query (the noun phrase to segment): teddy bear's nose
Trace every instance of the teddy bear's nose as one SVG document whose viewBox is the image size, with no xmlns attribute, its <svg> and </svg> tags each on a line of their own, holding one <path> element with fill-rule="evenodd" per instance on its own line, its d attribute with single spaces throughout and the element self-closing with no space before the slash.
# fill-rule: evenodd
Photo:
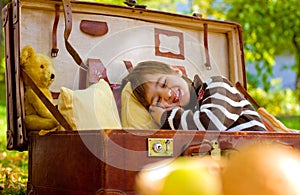
<svg viewBox="0 0 300 195">
<path fill-rule="evenodd" d="M 53 79 L 55 78 L 55 75 L 53 74 L 51 74 L 50 78 Z"/>
</svg>

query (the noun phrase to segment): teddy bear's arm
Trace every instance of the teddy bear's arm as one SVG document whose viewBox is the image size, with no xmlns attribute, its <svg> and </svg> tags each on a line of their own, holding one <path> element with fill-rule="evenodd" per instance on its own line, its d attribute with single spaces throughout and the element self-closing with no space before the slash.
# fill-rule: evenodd
<svg viewBox="0 0 300 195">
<path fill-rule="evenodd" d="M 27 92 L 27 96 L 28 100 L 37 114 L 38 115 L 44 118 L 54 119 L 53 115 L 51 113 L 43 103 L 38 96 L 34 93 L 32 89 L 29 89 Z M 45 94 L 46 96 L 48 95 L 46 94 Z M 51 99 L 50 101 L 52 102 Z"/>
</svg>

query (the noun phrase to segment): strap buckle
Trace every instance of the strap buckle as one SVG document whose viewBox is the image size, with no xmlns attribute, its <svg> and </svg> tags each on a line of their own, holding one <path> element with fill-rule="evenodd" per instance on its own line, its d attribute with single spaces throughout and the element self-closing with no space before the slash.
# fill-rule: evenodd
<svg viewBox="0 0 300 195">
<path fill-rule="evenodd" d="M 51 57 L 57 57 L 57 56 L 59 49 L 57 48 L 52 48 L 51 53 Z"/>
</svg>

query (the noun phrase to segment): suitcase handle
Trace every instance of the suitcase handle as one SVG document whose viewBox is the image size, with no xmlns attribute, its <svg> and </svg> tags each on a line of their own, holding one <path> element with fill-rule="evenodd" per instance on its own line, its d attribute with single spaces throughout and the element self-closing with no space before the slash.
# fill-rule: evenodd
<svg viewBox="0 0 300 195">
<path fill-rule="evenodd" d="M 203 156 L 209 154 L 213 149 L 213 147 L 210 141 L 205 139 L 199 143 L 194 144 L 187 146 L 183 153 L 183 156 Z"/>
<path fill-rule="evenodd" d="M 184 147 L 183 156 L 204 156 L 209 155 L 213 158 L 217 160 L 219 160 L 221 157 L 221 149 L 220 149 L 218 141 L 216 139 L 212 140 L 203 139 L 200 143 L 198 143 L 187 146 Z"/>
<path fill-rule="evenodd" d="M 234 148 L 220 148 L 219 143 L 217 139 L 211 140 L 203 139 L 201 142 L 187 146 L 184 147 L 185 149 L 183 153 L 181 154 L 184 156 L 204 156 L 209 155 L 213 158 L 217 160 L 220 160 L 221 156 L 224 157 L 229 158 L 231 154 L 233 154 L 237 152 L 239 152 L 239 150 Z"/>
</svg>

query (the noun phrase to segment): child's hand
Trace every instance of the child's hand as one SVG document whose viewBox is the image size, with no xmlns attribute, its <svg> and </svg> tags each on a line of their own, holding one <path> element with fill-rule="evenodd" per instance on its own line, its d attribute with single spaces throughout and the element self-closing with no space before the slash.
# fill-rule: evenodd
<svg viewBox="0 0 300 195">
<path fill-rule="evenodd" d="M 162 114 L 167 110 L 163 108 L 155 105 L 150 105 L 149 110 L 150 114 L 157 124 L 161 125 L 161 120 Z"/>
</svg>

